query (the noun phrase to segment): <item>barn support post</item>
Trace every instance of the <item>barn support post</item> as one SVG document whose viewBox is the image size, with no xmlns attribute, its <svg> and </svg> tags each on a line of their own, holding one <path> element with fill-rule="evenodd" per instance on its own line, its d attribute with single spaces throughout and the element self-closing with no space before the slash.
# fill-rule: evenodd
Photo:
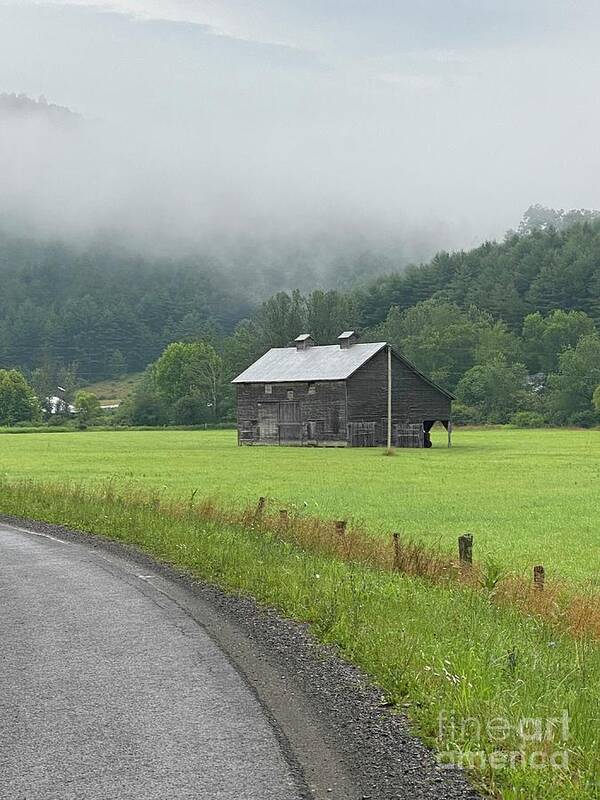
<svg viewBox="0 0 600 800">
<path fill-rule="evenodd" d="M 390 452 L 392 444 L 392 362 L 391 345 L 387 344 L 387 349 L 387 451 Z"/>
</svg>

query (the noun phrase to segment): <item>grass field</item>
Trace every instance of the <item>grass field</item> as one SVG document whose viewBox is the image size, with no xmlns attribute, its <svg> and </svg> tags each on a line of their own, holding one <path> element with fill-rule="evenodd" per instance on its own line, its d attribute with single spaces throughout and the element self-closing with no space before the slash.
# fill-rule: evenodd
<svg viewBox="0 0 600 800">
<path fill-rule="evenodd" d="M 600 532 L 600 432 L 576 430 L 456 430 L 452 449 L 445 448 L 445 432 L 434 433 L 434 447 L 430 450 L 400 450 L 390 459 L 377 449 L 352 449 L 238 448 L 233 431 L 197 432 L 175 431 L 137 432 L 96 432 L 0 436 L 0 474 L 8 478 L 59 479 L 76 483 L 111 480 L 163 488 L 168 495 L 185 498 L 197 489 L 199 495 L 212 495 L 227 503 L 255 502 L 259 495 L 267 495 L 283 506 L 294 506 L 320 516 L 361 520 L 375 533 L 401 532 L 408 537 L 454 551 L 458 533 L 473 532 L 477 559 L 492 557 L 507 568 L 529 571 L 534 564 L 544 564 L 550 578 L 559 575 L 571 579 L 599 582 Z"/>
</svg>

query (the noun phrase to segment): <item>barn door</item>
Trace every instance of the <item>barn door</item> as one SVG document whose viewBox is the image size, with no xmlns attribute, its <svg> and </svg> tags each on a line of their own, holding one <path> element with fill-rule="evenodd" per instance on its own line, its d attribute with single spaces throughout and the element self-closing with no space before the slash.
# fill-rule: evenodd
<svg viewBox="0 0 600 800">
<path fill-rule="evenodd" d="M 258 421 L 259 443 L 277 444 L 279 441 L 279 404 L 275 402 L 258 403 Z"/>
<path fill-rule="evenodd" d="M 396 447 L 420 448 L 424 447 L 424 431 L 422 423 L 398 423 L 394 428 L 394 439 Z"/>
<path fill-rule="evenodd" d="M 302 438 L 302 430 L 300 410 L 300 403 L 297 401 L 282 401 L 279 405 L 279 436 L 281 442 L 301 442 Z"/>
<path fill-rule="evenodd" d="M 352 447 L 371 447 L 375 446 L 376 434 L 376 422 L 353 422 L 348 424 L 348 439 Z"/>
</svg>

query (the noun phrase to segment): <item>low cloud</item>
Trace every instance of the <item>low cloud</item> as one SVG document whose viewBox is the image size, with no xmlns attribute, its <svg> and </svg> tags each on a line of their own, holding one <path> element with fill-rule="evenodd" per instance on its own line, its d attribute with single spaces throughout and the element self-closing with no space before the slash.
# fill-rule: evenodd
<svg viewBox="0 0 600 800">
<path fill-rule="evenodd" d="M 523 210 L 536 201 L 556 207 L 599 207 L 597 136 L 600 114 L 590 99 L 600 76 L 594 32 L 600 11 L 585 0 L 575 16 L 565 1 L 461 3 L 437 0 L 426 11 L 412 3 L 381 2 L 376 13 L 364 3 L 327 1 L 318 3 L 158 0 L 116 0 L 110 3 L 0 2 L 0 73 L 6 89 L 67 106 L 84 118 L 64 124 L 48 113 L 21 115 L 0 109 L 0 212 L 3 222 L 48 236 L 67 236 L 84 240 L 106 233 L 151 251 L 188 251 L 242 238 L 260 243 L 261 252 L 285 240 L 315 244 L 353 242 L 354 252 L 375 247 L 397 264 L 428 257 L 440 247 L 469 246 L 516 225 Z"/>
</svg>

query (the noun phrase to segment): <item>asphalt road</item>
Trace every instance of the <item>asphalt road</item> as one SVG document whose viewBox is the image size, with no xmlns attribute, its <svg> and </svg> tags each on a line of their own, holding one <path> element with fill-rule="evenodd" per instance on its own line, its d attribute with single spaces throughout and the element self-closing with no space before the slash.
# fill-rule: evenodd
<svg viewBox="0 0 600 800">
<path fill-rule="evenodd" d="M 135 564 L 128 570 L 81 545 L 57 540 L 0 525 L 0 797 L 4 800 L 162 800 L 196 798 L 214 800 L 298 800 L 303 794 L 276 732 L 257 698 L 213 640 L 174 600 L 161 591 L 158 575 L 146 574 Z"/>
</svg>

